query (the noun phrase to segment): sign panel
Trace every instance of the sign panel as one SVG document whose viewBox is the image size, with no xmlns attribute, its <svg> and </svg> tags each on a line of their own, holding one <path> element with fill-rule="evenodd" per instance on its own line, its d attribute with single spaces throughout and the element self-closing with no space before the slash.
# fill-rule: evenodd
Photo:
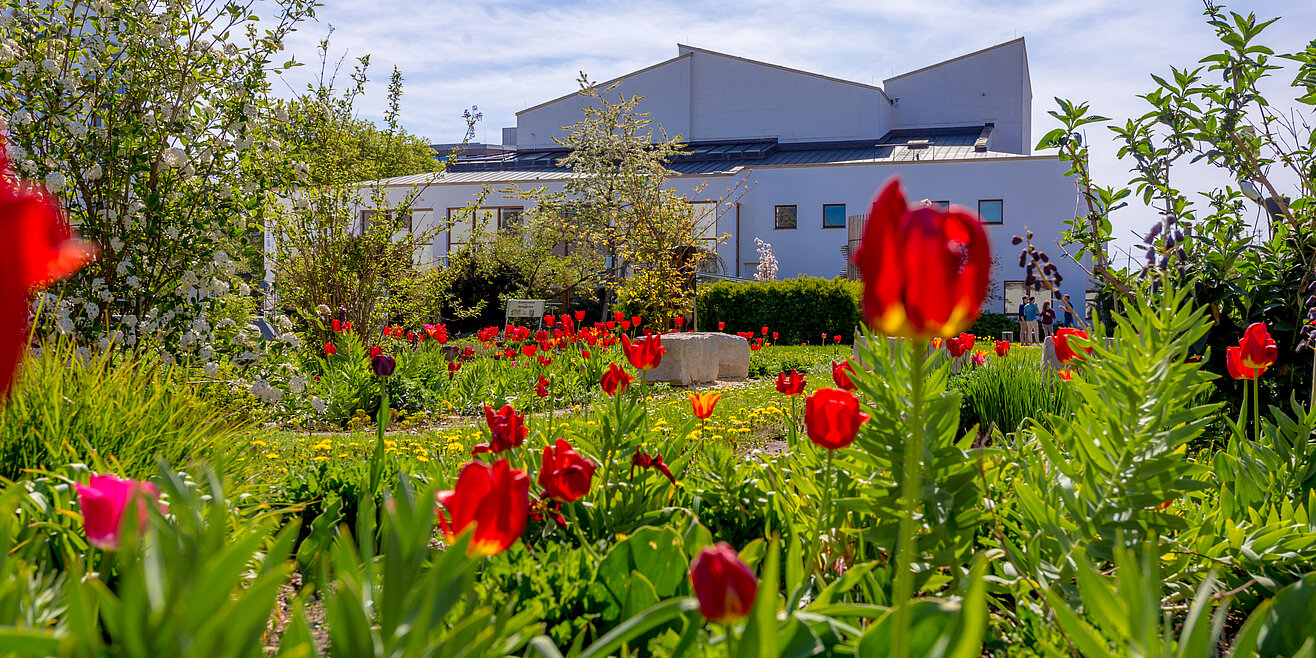
<svg viewBox="0 0 1316 658">
<path fill-rule="evenodd" d="M 516 317 L 523 318 L 538 318 L 543 316 L 545 305 L 545 300 L 532 300 L 512 299 L 508 301 L 506 309 L 506 318 L 512 318 Z"/>
</svg>

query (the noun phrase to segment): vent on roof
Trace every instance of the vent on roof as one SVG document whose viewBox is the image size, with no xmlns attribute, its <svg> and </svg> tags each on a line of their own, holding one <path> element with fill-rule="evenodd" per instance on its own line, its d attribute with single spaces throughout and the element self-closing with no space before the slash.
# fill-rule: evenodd
<svg viewBox="0 0 1316 658">
<path fill-rule="evenodd" d="M 919 139 L 911 139 L 907 141 L 906 146 L 910 149 L 926 149 L 930 144 L 931 140 L 926 138 L 921 138 Z"/>
</svg>

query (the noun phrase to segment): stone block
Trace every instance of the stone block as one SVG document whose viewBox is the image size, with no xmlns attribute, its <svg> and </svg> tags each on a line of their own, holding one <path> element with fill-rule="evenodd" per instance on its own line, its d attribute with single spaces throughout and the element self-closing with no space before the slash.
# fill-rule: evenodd
<svg viewBox="0 0 1316 658">
<path fill-rule="evenodd" d="M 745 338 L 731 334 L 719 333 L 706 333 L 716 346 L 718 366 L 717 379 L 744 379 L 748 377 L 750 356 L 750 351 L 748 342 Z"/>
<path fill-rule="evenodd" d="M 665 349 L 660 366 L 648 372 L 647 379 L 652 382 L 662 382 L 682 386 L 713 381 L 718 377 L 719 362 L 716 342 L 706 334 L 692 332 L 667 334 L 662 335 L 662 345 Z"/>
</svg>

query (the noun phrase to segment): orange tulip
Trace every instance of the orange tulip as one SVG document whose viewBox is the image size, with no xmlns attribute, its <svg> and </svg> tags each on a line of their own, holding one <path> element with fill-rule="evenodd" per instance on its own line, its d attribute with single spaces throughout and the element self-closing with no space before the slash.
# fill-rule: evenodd
<svg viewBox="0 0 1316 658">
<path fill-rule="evenodd" d="M 706 420 L 712 414 L 717 403 L 723 395 L 720 393 L 707 392 L 700 394 L 690 393 L 690 399 L 695 416 L 701 420 Z"/>
</svg>

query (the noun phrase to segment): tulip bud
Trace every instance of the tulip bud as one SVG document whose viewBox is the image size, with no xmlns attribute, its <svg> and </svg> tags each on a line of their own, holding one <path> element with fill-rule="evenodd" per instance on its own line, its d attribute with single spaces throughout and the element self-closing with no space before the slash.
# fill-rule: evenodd
<svg viewBox="0 0 1316 658">
<path fill-rule="evenodd" d="M 1013 236 L 1011 241 L 1012 245 L 1017 245 L 1021 244 L 1023 240 L 1020 236 L 1016 235 L 1014 236 Z"/>
<path fill-rule="evenodd" d="M 724 542 L 719 542 L 716 546 L 704 548 L 691 563 L 690 576 L 692 587 L 699 602 L 701 614 L 710 621 L 721 624 L 728 624 L 746 616 L 749 612 L 758 589 L 758 584 L 754 574 L 744 563 L 733 548 Z"/>
<path fill-rule="evenodd" d="M 393 374 L 396 365 L 394 357 L 381 354 L 376 354 L 371 357 L 371 364 L 374 374 L 379 377 L 387 377 Z"/>
</svg>

